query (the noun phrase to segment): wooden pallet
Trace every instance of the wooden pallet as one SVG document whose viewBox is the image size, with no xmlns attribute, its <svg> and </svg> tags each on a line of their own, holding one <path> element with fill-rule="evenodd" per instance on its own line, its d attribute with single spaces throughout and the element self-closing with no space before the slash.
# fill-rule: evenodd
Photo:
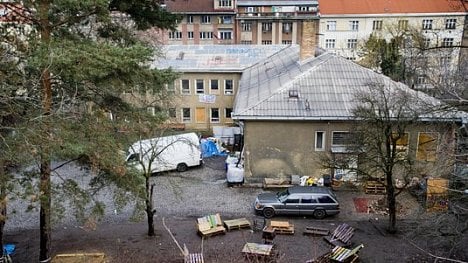
<svg viewBox="0 0 468 263">
<path fill-rule="evenodd" d="M 384 184 L 380 182 L 376 181 L 367 181 L 365 187 L 365 193 L 368 194 L 385 194 L 386 192 L 386 188 Z"/>
<path fill-rule="evenodd" d="M 225 234 L 226 230 L 223 225 L 223 221 L 222 221 L 220 216 L 218 212 L 217 214 L 213 215 L 209 215 L 204 217 L 198 218 L 197 221 L 198 233 L 203 237 L 207 237 L 220 234 Z"/>
<path fill-rule="evenodd" d="M 226 233 L 226 229 L 222 226 L 217 226 L 203 231 L 199 230 L 198 233 L 199 235 L 203 237 L 208 237 L 217 235 L 224 234 Z"/>
<path fill-rule="evenodd" d="M 355 230 L 354 228 L 345 223 L 342 223 L 334 230 L 331 236 L 325 236 L 324 239 L 331 244 L 335 246 L 345 247 L 349 246 L 351 242 L 350 241 L 354 234 Z"/>
<path fill-rule="evenodd" d="M 275 234 L 294 234 L 294 225 L 286 221 L 270 221 L 268 225 L 266 227 L 265 225 L 264 231 L 270 231 L 274 230 L 275 232 Z"/>
<path fill-rule="evenodd" d="M 329 235 L 330 232 L 329 229 L 322 228 L 316 227 L 306 227 L 305 231 L 302 233 L 305 235 L 323 236 Z"/>
<path fill-rule="evenodd" d="M 251 228 L 251 223 L 245 218 L 238 218 L 240 219 L 226 220 L 225 219 L 224 224 L 227 230 L 229 231 L 235 229 L 247 228 Z"/>
</svg>

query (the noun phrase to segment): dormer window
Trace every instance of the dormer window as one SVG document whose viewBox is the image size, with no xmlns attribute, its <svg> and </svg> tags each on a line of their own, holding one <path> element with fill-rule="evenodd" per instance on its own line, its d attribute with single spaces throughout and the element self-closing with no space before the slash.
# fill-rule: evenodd
<svg viewBox="0 0 468 263">
<path fill-rule="evenodd" d="M 297 98 L 295 99 L 299 98 L 299 91 L 297 90 L 289 90 L 289 98 Z"/>
</svg>

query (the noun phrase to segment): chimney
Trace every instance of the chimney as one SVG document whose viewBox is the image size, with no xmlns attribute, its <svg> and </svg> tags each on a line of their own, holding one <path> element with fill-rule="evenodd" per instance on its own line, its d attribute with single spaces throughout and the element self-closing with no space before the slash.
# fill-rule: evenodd
<svg viewBox="0 0 468 263">
<path fill-rule="evenodd" d="M 304 20 L 302 23 L 302 30 L 300 46 L 300 60 L 302 61 L 308 58 L 314 57 L 315 55 L 315 50 L 317 46 L 318 40 L 318 28 L 319 22 L 318 18 L 313 20 Z"/>
</svg>

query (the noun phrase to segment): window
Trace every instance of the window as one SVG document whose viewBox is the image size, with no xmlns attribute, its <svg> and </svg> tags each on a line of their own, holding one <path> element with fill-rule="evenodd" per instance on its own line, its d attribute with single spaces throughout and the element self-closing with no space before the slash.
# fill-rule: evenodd
<svg viewBox="0 0 468 263">
<path fill-rule="evenodd" d="M 200 32 L 200 39 L 212 39 L 213 37 L 213 32 Z"/>
<path fill-rule="evenodd" d="M 395 151 L 396 157 L 397 159 L 401 159 L 405 158 L 408 152 L 409 138 L 409 133 L 404 133 L 402 137 L 398 139 L 397 138 L 397 133 L 393 133 L 393 138 L 398 140 L 396 142 L 396 153 Z"/>
<path fill-rule="evenodd" d="M 219 24 L 232 24 L 233 20 L 232 22 L 232 17 L 230 16 L 220 16 L 218 20 L 219 22 Z"/>
<path fill-rule="evenodd" d="M 170 93 L 175 93 L 175 89 L 174 82 L 169 82 L 171 83 L 167 83 L 164 85 L 167 92 Z"/>
<path fill-rule="evenodd" d="M 220 121 L 219 112 L 219 108 L 211 108 L 211 117 L 210 115 L 211 122 L 218 123 Z"/>
<path fill-rule="evenodd" d="M 251 32 L 252 30 L 252 23 L 248 22 L 243 22 L 242 24 L 241 22 L 242 30 L 242 31 L 247 32 Z"/>
<path fill-rule="evenodd" d="M 225 118 L 233 118 L 231 117 L 232 113 L 232 108 L 225 108 Z"/>
<path fill-rule="evenodd" d="M 347 42 L 347 48 L 350 49 L 355 49 L 357 46 L 357 39 L 348 39 Z"/>
<path fill-rule="evenodd" d="M 427 80 L 425 76 L 424 75 L 420 75 L 418 76 L 417 77 L 416 84 L 421 85 L 426 84 L 427 82 Z"/>
<path fill-rule="evenodd" d="M 265 32 L 270 32 L 272 29 L 272 23 L 270 22 L 266 22 L 262 23 L 262 31 Z"/>
<path fill-rule="evenodd" d="M 445 28 L 448 29 L 455 29 L 456 27 L 456 19 L 446 19 L 445 22 Z"/>
<path fill-rule="evenodd" d="M 212 92 L 215 91 L 217 93 L 219 89 L 219 80 L 217 79 L 213 79 L 211 80 L 210 81 L 210 89 Z"/>
<path fill-rule="evenodd" d="M 233 80 L 229 79 L 226 79 L 225 82 L 225 88 L 224 93 L 227 95 L 232 95 L 233 93 Z"/>
<path fill-rule="evenodd" d="M 220 31 L 219 34 L 219 39 L 232 39 L 232 32 L 230 31 Z"/>
<path fill-rule="evenodd" d="M 351 141 L 351 133 L 349 132 L 332 132 L 332 145 L 348 145 Z"/>
<path fill-rule="evenodd" d="M 349 21 L 349 30 L 354 31 L 358 31 L 359 27 L 359 21 L 353 20 L 354 21 Z"/>
<path fill-rule="evenodd" d="M 416 154 L 416 159 L 422 161 L 434 161 L 436 160 L 436 156 L 438 141 L 438 137 L 439 137 L 438 133 L 432 132 L 421 132 L 418 136 L 418 146 Z"/>
<path fill-rule="evenodd" d="M 296 196 L 290 196 L 292 197 L 288 197 L 285 201 L 287 203 L 299 203 L 300 199 Z"/>
<path fill-rule="evenodd" d="M 433 21 L 432 19 L 424 19 L 422 22 L 422 29 L 427 30 L 428 30 L 432 29 L 432 25 Z"/>
<path fill-rule="evenodd" d="M 262 40 L 262 45 L 272 45 L 272 40 Z"/>
<path fill-rule="evenodd" d="M 430 38 L 424 38 L 423 41 L 423 48 L 427 48 L 430 47 Z"/>
<path fill-rule="evenodd" d="M 232 0 L 219 0 L 218 3 L 219 7 L 232 7 Z"/>
<path fill-rule="evenodd" d="M 335 39 L 326 39 L 325 42 L 325 47 L 326 49 L 330 49 L 335 48 Z"/>
<path fill-rule="evenodd" d="M 440 67 L 447 68 L 445 67 L 450 67 L 451 59 L 451 57 L 449 56 L 443 56 L 439 58 L 440 62 Z"/>
<path fill-rule="evenodd" d="M 242 45 L 251 45 L 252 43 L 252 41 L 250 40 L 241 40 L 240 43 Z"/>
<path fill-rule="evenodd" d="M 168 111 L 168 116 L 171 118 L 175 118 L 176 116 L 176 108 L 169 108 Z"/>
<path fill-rule="evenodd" d="M 401 30 L 407 30 L 408 26 L 408 20 L 399 20 L 398 23 L 398 29 Z"/>
<path fill-rule="evenodd" d="M 184 94 L 190 94 L 190 81 L 187 79 L 182 79 L 181 82 L 181 93 Z"/>
<path fill-rule="evenodd" d="M 320 195 L 322 196 L 318 196 L 318 198 L 317 198 L 319 203 L 335 203 L 335 202 L 332 198 L 327 195 Z"/>
<path fill-rule="evenodd" d="M 291 22 L 287 22 L 282 24 L 282 29 L 283 33 L 290 33 L 292 30 L 292 24 Z"/>
<path fill-rule="evenodd" d="M 190 108 L 183 108 L 182 111 L 182 121 L 185 122 L 191 122 L 191 112 Z"/>
<path fill-rule="evenodd" d="M 197 79 L 196 82 L 196 93 L 199 94 L 204 94 L 204 80 L 202 79 Z"/>
<path fill-rule="evenodd" d="M 194 20 L 192 15 L 188 15 L 187 18 L 187 23 L 189 24 L 193 24 L 193 22 Z"/>
<path fill-rule="evenodd" d="M 169 39 L 181 39 L 182 37 L 182 32 L 178 31 L 172 31 L 168 33 L 169 35 Z"/>
<path fill-rule="evenodd" d="M 292 44 L 292 40 L 282 40 L 282 44 L 288 45 Z"/>
<path fill-rule="evenodd" d="M 325 149 L 325 132 L 323 131 L 317 131 L 315 134 L 315 151 L 324 151 Z"/>
<path fill-rule="evenodd" d="M 336 31 L 336 21 L 327 21 L 327 24 L 326 25 L 327 31 Z"/>
<path fill-rule="evenodd" d="M 317 203 L 317 201 L 313 196 L 309 195 L 310 196 L 303 196 L 301 199 L 301 203 Z"/>
<path fill-rule="evenodd" d="M 356 57 L 346 57 L 346 59 L 352 61 L 356 61 Z"/>
<path fill-rule="evenodd" d="M 372 29 L 376 31 L 382 30 L 383 25 L 383 21 L 381 20 L 374 20 L 373 23 L 373 27 Z"/>
<path fill-rule="evenodd" d="M 454 38 L 444 38 L 442 44 L 443 47 L 449 47 L 453 46 Z"/>
<path fill-rule="evenodd" d="M 192 31 L 188 31 L 187 34 L 187 38 L 189 39 L 193 39 L 194 37 L 194 32 Z"/>
<path fill-rule="evenodd" d="M 254 7 L 246 7 L 245 10 L 247 13 L 252 13 L 256 11 L 256 8 Z"/>
<path fill-rule="evenodd" d="M 204 24 L 210 24 L 211 22 L 211 17 L 209 16 L 204 15 L 203 17 L 202 15 L 201 23 Z"/>
</svg>

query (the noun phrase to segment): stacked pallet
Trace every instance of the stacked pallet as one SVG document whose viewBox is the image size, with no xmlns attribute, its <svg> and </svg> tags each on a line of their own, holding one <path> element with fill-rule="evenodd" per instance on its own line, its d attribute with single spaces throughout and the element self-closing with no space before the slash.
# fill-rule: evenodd
<svg viewBox="0 0 468 263">
<path fill-rule="evenodd" d="M 274 229 L 275 234 L 294 234 L 294 225 L 286 221 L 270 221 L 268 225 L 264 227 L 264 232 L 267 231 L 273 231 Z"/>
<path fill-rule="evenodd" d="M 306 227 L 305 231 L 302 233 L 305 235 L 321 236 L 325 236 L 329 234 L 330 233 L 329 229 L 316 227 Z"/>
<path fill-rule="evenodd" d="M 197 219 L 198 227 L 198 232 L 201 236 L 206 237 L 215 235 L 220 234 L 225 234 L 226 230 L 224 226 L 220 216 L 218 212 L 218 214 L 205 216 Z"/>
<path fill-rule="evenodd" d="M 228 231 L 235 229 L 247 228 L 251 228 L 251 223 L 245 218 L 240 218 L 238 219 L 226 220 L 225 219 L 224 224 Z"/>
<path fill-rule="evenodd" d="M 367 181 L 365 185 L 365 193 L 368 194 L 384 194 L 386 193 L 386 189 L 385 184 L 379 181 Z"/>
</svg>

